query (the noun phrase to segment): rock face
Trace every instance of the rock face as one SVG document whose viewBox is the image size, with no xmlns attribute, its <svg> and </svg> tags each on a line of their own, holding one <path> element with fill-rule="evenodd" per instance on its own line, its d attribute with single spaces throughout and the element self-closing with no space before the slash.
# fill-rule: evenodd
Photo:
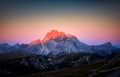
<svg viewBox="0 0 120 77">
<path fill-rule="evenodd" d="M 1 54 L 13 52 L 17 52 L 30 53 L 44 55 L 50 56 L 55 55 L 62 55 L 72 53 L 84 52 L 98 54 L 104 56 L 112 54 L 112 53 L 120 51 L 120 49 L 116 48 L 109 42 L 108 42 L 104 44 L 93 46 L 95 45 L 91 46 L 88 46 L 88 45 L 81 42 L 73 35 L 69 34 L 65 34 L 64 32 L 60 32 L 55 30 L 50 31 L 52 32 L 48 32 L 43 40 L 38 39 L 33 41 L 29 44 L 21 44 L 23 45 L 17 44 L 13 46 L 9 46 L 9 45 L 5 43 L 6 44 L 1 44 L 0 47 L 0 52 Z"/>
<path fill-rule="evenodd" d="M 64 32 L 59 32 L 55 30 L 51 30 L 53 31 L 47 33 L 44 39 L 40 42 L 38 40 L 33 42 L 37 44 L 34 44 L 32 46 L 30 42 L 30 45 L 30 46 L 25 49 L 25 51 L 33 52 L 33 53 L 37 52 L 37 54 L 50 55 L 51 55 L 66 54 L 74 52 L 80 52 L 87 51 L 90 49 L 88 48 L 89 46 L 81 42 L 74 36 L 69 34 L 65 34 Z"/>
<path fill-rule="evenodd" d="M 42 42 L 46 42 L 50 40 L 53 40 L 60 37 L 67 37 L 67 35 L 63 32 L 59 32 L 55 30 L 51 30 L 53 31 L 47 33 L 45 37 L 42 41 Z"/>
</svg>

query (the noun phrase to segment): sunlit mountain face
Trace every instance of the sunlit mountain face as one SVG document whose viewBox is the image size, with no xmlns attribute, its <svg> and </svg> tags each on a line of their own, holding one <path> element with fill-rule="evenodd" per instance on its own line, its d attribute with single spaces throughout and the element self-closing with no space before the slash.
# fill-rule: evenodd
<svg viewBox="0 0 120 77">
<path fill-rule="evenodd" d="M 30 45 L 39 44 L 40 43 L 44 43 L 50 40 L 52 40 L 56 39 L 60 37 L 67 38 L 67 37 L 76 38 L 74 35 L 68 34 L 63 33 L 65 32 L 60 32 L 56 30 L 51 30 L 51 32 L 48 32 L 44 38 L 43 40 L 38 39 L 31 42 Z"/>
<path fill-rule="evenodd" d="M 40 44 L 41 40 L 43 42 L 61 35 L 66 36 L 65 34 L 69 34 L 68 33 L 76 36 L 80 41 L 84 42 L 89 45 L 94 44 L 96 45 L 104 43 L 108 41 L 112 42 L 112 44 L 116 45 L 116 46 L 120 44 L 120 24 L 119 20 L 120 8 L 119 2 L 115 1 L 91 1 L 71 0 L 39 0 L 41 1 L 35 0 L 25 0 L 20 1 L 12 0 L 2 0 L 4 1 L 0 1 L 0 12 L 1 10 L 0 17 L 0 43 L 4 43 L 6 42 L 10 44 L 23 43 L 30 43 L 32 40 L 39 39 L 33 42 L 34 43 L 39 42 Z M 48 34 L 47 36 L 46 33 L 52 30 L 54 29 L 59 31 L 66 32 L 58 34 L 56 32 L 53 38 L 49 33 Z M 55 31 L 53 31 L 52 36 L 54 32 Z"/>
</svg>

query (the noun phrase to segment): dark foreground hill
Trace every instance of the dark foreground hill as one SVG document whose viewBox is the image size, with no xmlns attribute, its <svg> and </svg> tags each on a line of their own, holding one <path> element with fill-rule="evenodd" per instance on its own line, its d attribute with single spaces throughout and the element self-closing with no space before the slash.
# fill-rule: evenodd
<svg viewBox="0 0 120 77">
<path fill-rule="evenodd" d="M 0 62 L 4 62 L 15 59 L 24 57 L 29 56 L 35 55 L 33 54 L 27 54 L 23 53 L 13 52 L 12 53 L 0 54 Z"/>
<path fill-rule="evenodd" d="M 100 56 L 96 54 L 82 53 L 70 53 L 72 54 L 63 55 L 59 55 L 48 57 L 49 56 L 35 55 L 29 55 L 17 58 L 18 59 L 11 59 L 0 63 L 0 76 L 14 76 L 31 77 L 80 77 L 87 77 L 91 75 L 93 76 L 96 75 L 101 75 L 103 74 L 99 71 L 106 70 L 114 68 L 119 67 L 120 63 L 120 56 L 118 55 L 112 55 L 116 57 L 107 57 Z"/>
<path fill-rule="evenodd" d="M 9 57 L 8 55 L 10 55 L 12 57 L 11 55 L 13 55 L 13 59 L 11 58 L 0 62 L 0 75 L 3 76 L 10 76 L 26 74 L 41 72 L 50 71 L 55 70 L 62 69 L 70 67 L 75 67 L 86 64 L 90 64 L 103 61 L 105 58 L 101 56 L 95 54 L 83 53 L 74 53 L 62 55 L 50 56 L 51 57 L 40 55 L 32 55 L 28 54 L 30 55 L 21 56 L 21 54 L 18 56 L 14 56 L 13 53 L 12 54 L 8 54 L 7 53 L 8 59 Z M 4 59 L 4 56 L 1 56 L 1 58 L 3 57 Z"/>
<path fill-rule="evenodd" d="M 51 71 L 47 72 L 40 73 L 27 75 L 17 76 L 20 77 L 25 77 L 23 76 L 28 77 L 109 77 L 116 76 L 120 77 L 117 75 L 119 75 L 120 65 L 120 54 L 117 55 L 111 59 L 107 60 L 106 60 L 99 62 L 88 64 L 82 65 L 75 67 L 67 68 L 56 70 Z M 118 72 L 115 72 L 116 71 Z"/>
</svg>

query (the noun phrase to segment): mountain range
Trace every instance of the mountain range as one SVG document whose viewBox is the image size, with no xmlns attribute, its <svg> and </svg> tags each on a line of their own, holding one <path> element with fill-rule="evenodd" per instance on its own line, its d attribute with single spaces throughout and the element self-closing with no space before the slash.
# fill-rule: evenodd
<svg viewBox="0 0 120 77">
<path fill-rule="evenodd" d="M 60 32 L 56 30 L 51 30 L 51 32 L 48 32 L 43 40 L 38 39 L 31 42 L 32 43 L 26 44 L 20 44 L 18 43 L 13 46 L 10 45 L 6 43 L 2 44 L 0 44 L 0 54 L 2 54 L 14 52 L 25 53 L 29 53 L 41 55 L 51 56 L 56 55 L 62 55 L 72 53 L 84 52 L 97 54 L 103 56 L 107 56 L 112 54 L 115 53 L 119 52 L 120 50 L 119 48 L 117 48 L 110 43 L 112 42 L 108 42 L 100 45 L 88 45 L 78 40 L 76 36 L 69 34 L 65 34 L 64 32 Z"/>
<path fill-rule="evenodd" d="M 27 77 L 41 77 L 39 76 L 46 77 L 87 77 L 90 75 L 93 77 L 97 75 L 101 75 L 101 72 L 102 71 L 112 69 L 115 67 L 117 67 L 118 68 L 120 64 L 120 49 L 112 45 L 111 42 L 109 42 L 99 45 L 88 45 L 80 41 L 74 35 L 68 34 L 63 33 L 65 32 L 60 32 L 56 30 L 52 30 L 51 32 L 48 32 L 43 40 L 38 39 L 33 41 L 28 44 L 20 44 L 18 43 L 13 46 L 10 45 L 6 43 L 2 44 L 0 44 L 0 77 L 15 77 L 20 75 L 20 77 L 26 77 L 26 75 L 28 75 Z M 103 75 L 105 72 L 102 73 Z M 107 74 L 109 72 L 108 70 Z M 92 71 L 95 70 L 97 71 Z"/>
</svg>

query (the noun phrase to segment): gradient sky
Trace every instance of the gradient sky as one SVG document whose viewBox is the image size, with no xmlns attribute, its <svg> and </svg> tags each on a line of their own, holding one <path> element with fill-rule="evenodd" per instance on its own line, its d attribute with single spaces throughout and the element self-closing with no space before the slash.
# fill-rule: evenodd
<svg viewBox="0 0 120 77">
<path fill-rule="evenodd" d="M 33 40 L 39 39 L 43 39 L 46 33 L 52 30 L 52 29 L 56 29 L 56 30 L 75 35 L 79 40 L 85 43 L 90 44 L 99 44 L 104 43 L 109 41 L 113 43 L 115 45 L 119 45 L 120 43 L 120 2 L 112 1 L 96 1 L 78 0 L 2 0 L 0 2 L 0 43 L 2 43 L 6 42 L 10 44 L 21 43 L 29 43 Z"/>
</svg>

